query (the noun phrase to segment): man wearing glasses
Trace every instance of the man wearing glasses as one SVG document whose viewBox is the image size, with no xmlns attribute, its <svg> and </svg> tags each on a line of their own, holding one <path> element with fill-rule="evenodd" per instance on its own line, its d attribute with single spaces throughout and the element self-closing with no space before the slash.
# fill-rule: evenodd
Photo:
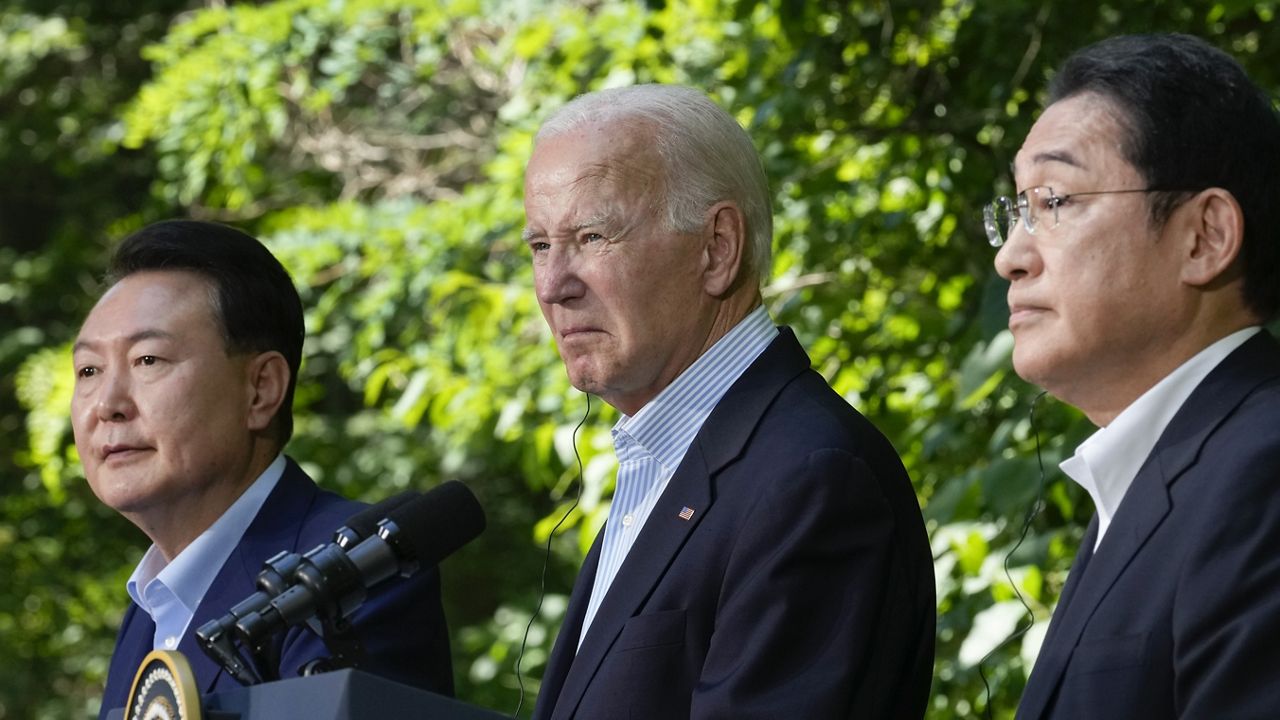
<svg viewBox="0 0 1280 720">
<path fill-rule="evenodd" d="M 1017 198 L 998 198 L 984 214 L 998 272 L 1010 282 L 1008 300 L 1017 374 L 1083 411 L 1100 429 L 1061 465 L 1065 472 L 1088 491 L 1096 508 L 1023 696 L 1017 718 L 1275 717 L 1280 710 L 1280 345 L 1260 326 L 1274 318 L 1280 302 L 1280 122 L 1270 102 L 1232 58 L 1195 38 L 1176 35 L 1117 37 L 1086 48 L 1069 59 L 1050 86 L 1048 107 L 1032 128 L 1014 161 Z"/>
</svg>

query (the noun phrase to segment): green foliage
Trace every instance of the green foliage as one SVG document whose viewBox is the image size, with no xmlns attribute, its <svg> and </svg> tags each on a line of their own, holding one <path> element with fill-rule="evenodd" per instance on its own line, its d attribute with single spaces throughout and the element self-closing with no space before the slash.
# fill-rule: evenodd
<svg viewBox="0 0 1280 720">
<path fill-rule="evenodd" d="M 94 707 L 124 597 L 120 587 L 143 547 L 141 535 L 100 506 L 83 485 L 68 432 L 66 346 L 93 299 L 107 241 L 149 220 L 179 214 L 234 222 L 262 236 L 292 272 L 308 309 L 308 337 L 291 452 L 326 486 L 368 499 L 458 476 L 475 487 L 490 515 L 490 531 L 443 566 L 460 696 L 494 708 L 514 709 L 520 683 L 513 670 L 526 625 L 535 618 L 524 661 L 527 714 L 578 563 L 606 515 L 614 465 L 607 429 L 617 415 L 597 403 L 573 442 L 587 403 L 568 385 L 533 298 L 527 253 L 520 239 L 523 166 L 540 119 L 579 92 L 639 82 L 679 82 L 703 88 L 735 115 L 758 143 L 775 193 L 776 261 L 765 299 L 776 320 L 793 326 L 832 385 L 890 436 L 913 477 L 931 531 L 938 584 L 939 640 L 931 718 L 978 716 L 988 708 L 977 664 L 985 654 L 994 717 L 1010 717 L 1091 509 L 1081 490 L 1063 480 L 1055 465 L 1091 430 L 1081 416 L 1047 398 L 1032 408 L 1036 392 L 1012 375 L 1002 284 L 993 274 L 977 211 L 993 192 L 1009 190 L 1008 163 L 1035 115 L 1048 74 L 1072 49 L 1115 32 L 1160 29 L 1196 32 L 1236 54 L 1259 81 L 1280 88 L 1275 3 L 1149 2 L 1021 5 L 960 0 L 853 1 L 697 0 L 692 2 L 463 0 L 278 0 L 189 10 L 186 3 L 143 3 L 124 14 L 54 2 L 0 11 L 0 159 L 0 301 L 0 574 L 0 634 L 7 650 L 0 679 L 0 717 L 80 717 Z M 1041 477 L 1035 451 L 1042 451 L 1045 509 L 1011 557 Z M 555 538 L 551 530 L 576 498 L 579 454 L 583 465 L 582 499 Z M 1019 593 L 1031 607 L 1036 626 L 1024 638 L 1000 647 L 1026 620 Z M 548 540 L 547 600 L 534 617 Z"/>
</svg>

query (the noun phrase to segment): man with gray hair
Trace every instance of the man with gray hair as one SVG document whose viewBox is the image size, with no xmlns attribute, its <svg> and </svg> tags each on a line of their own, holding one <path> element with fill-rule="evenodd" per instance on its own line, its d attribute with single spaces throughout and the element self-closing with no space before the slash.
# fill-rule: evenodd
<svg viewBox="0 0 1280 720">
<path fill-rule="evenodd" d="M 608 520 L 585 560 L 545 674 L 534 718 L 921 718 L 930 687 L 935 615 L 931 556 L 916 497 L 896 452 L 881 434 L 825 383 L 789 329 L 775 327 L 761 302 L 760 284 L 768 278 L 772 228 L 768 185 L 753 144 L 734 119 L 696 90 L 669 86 L 641 86 L 593 93 L 576 99 L 545 123 L 538 136 L 525 178 L 526 241 L 532 253 L 537 297 L 574 387 L 602 398 L 622 414 L 612 432 L 620 468 Z"/>
</svg>

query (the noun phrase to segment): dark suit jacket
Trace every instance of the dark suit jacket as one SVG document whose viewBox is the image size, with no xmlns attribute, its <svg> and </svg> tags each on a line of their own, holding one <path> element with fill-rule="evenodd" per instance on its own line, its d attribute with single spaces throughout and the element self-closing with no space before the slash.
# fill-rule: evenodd
<svg viewBox="0 0 1280 720">
<path fill-rule="evenodd" d="M 266 560 L 281 551 L 305 552 L 331 541 L 333 532 L 365 505 L 321 489 L 290 459 L 284 474 L 217 575 L 197 609 L 178 648 L 191 663 L 201 694 L 241 687 L 239 683 L 201 650 L 194 635 L 197 628 L 255 592 L 256 578 Z M 447 632 L 440 600 L 439 576 L 435 568 L 425 568 L 409 579 L 395 578 L 374 591 L 353 618 L 366 653 L 365 670 L 401 682 L 451 696 L 453 687 Z M 140 662 L 153 647 L 154 622 L 132 602 L 124 616 L 111 661 L 100 717 L 112 709 L 124 705 Z M 277 637 L 281 678 L 296 677 L 299 668 L 312 659 L 330 655 L 317 635 L 300 626 Z"/>
<path fill-rule="evenodd" d="M 1018 714 L 1019 719 L 1062 718 L 1280 718 L 1280 345 L 1265 331 L 1246 342 L 1208 375 L 1174 417 L 1126 493 L 1095 555 L 1096 516 L 1088 529 L 1026 688 Z"/>
<path fill-rule="evenodd" d="M 789 330 L 785 329 L 730 389 L 702 427 L 632 547 L 574 657 L 604 533 L 597 538 L 576 581 L 565 620 L 543 678 L 534 718 L 675 719 L 684 718 L 921 718 L 931 682 L 935 620 L 934 581 L 930 551 L 917 500 L 897 454 L 883 436 L 811 370 L 808 357 Z M 687 521 L 678 515 L 686 506 L 694 511 Z"/>
</svg>

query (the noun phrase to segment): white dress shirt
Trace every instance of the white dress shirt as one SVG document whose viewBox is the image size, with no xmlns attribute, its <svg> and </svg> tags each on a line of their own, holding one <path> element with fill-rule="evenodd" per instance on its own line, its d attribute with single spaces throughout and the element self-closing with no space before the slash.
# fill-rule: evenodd
<svg viewBox="0 0 1280 720">
<path fill-rule="evenodd" d="M 1094 502 L 1099 524 L 1094 550 L 1098 548 L 1124 496 L 1169 423 L 1195 389 L 1218 364 L 1262 328 L 1254 326 L 1233 333 L 1215 342 L 1185 362 L 1128 406 L 1108 425 L 1100 429 L 1078 446 L 1074 455 L 1061 463 L 1059 468 L 1088 492 Z"/>
</svg>

